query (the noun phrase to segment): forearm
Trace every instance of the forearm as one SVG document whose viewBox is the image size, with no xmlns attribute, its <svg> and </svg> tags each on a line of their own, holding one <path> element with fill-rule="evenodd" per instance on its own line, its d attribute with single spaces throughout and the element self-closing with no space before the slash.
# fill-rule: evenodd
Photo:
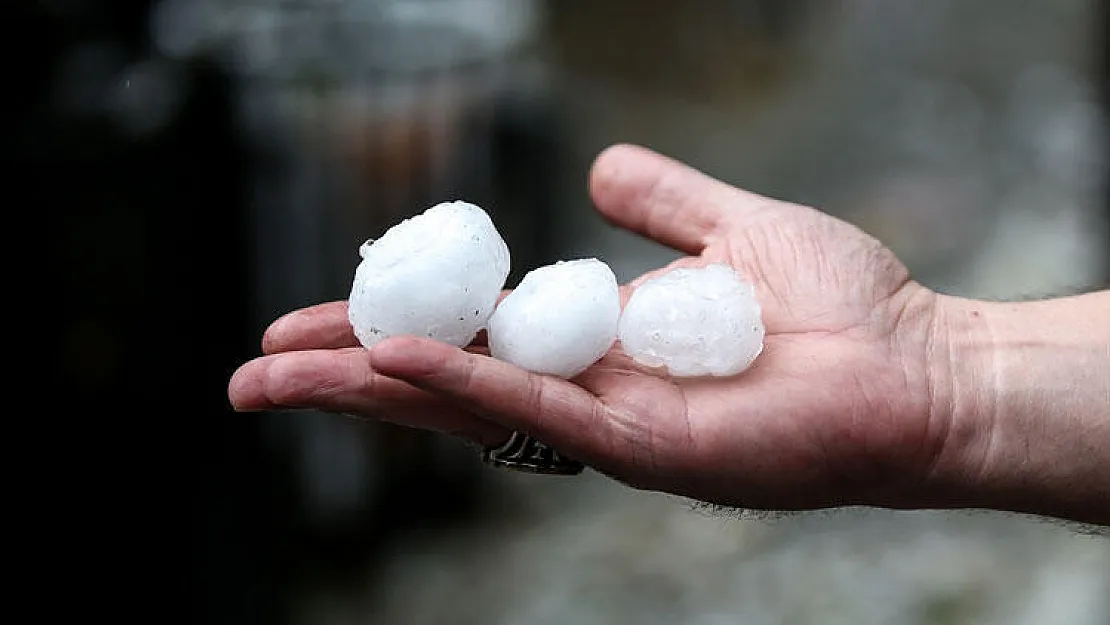
<svg viewBox="0 0 1110 625">
<path fill-rule="evenodd" d="M 948 422 L 947 473 L 941 477 L 961 505 L 1018 511 L 1110 526 L 1110 290 L 1086 295 L 1035 302 L 997 303 L 944 297 L 938 304 L 933 375 L 937 409 Z"/>
</svg>

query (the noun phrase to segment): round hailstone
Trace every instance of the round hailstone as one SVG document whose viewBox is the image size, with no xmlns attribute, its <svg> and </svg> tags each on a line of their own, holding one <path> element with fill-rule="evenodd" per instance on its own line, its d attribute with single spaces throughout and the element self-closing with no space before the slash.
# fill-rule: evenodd
<svg viewBox="0 0 1110 625">
<path fill-rule="evenodd" d="M 729 265 L 715 264 L 702 268 L 680 268 L 649 280 L 636 289 L 626 305 L 620 321 L 619 336 L 623 350 L 637 362 L 650 367 L 664 367 L 675 377 L 730 376 L 746 370 L 762 351 L 765 331 L 753 285 L 744 282 Z"/>
<path fill-rule="evenodd" d="M 369 241 L 360 247 L 361 262 L 356 270 L 349 301 L 349 320 L 360 343 L 368 348 L 388 337 L 403 335 L 425 336 L 459 347 L 469 344 L 489 319 L 510 270 L 509 249 L 489 217 L 480 207 L 460 201 L 439 204 L 390 228 L 380 239 Z"/>
<path fill-rule="evenodd" d="M 604 262 L 594 259 L 559 262 L 533 270 L 524 276 L 518 287 L 499 304 L 490 320 L 488 331 L 489 346 L 492 356 L 530 371 L 568 378 L 576 376 L 602 357 L 615 341 L 620 313 L 619 287 L 612 271 Z"/>
</svg>

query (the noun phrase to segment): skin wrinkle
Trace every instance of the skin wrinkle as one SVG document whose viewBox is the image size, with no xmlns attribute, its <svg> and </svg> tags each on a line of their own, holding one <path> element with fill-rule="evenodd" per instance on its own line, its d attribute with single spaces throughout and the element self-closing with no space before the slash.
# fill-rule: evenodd
<svg viewBox="0 0 1110 625">
<path fill-rule="evenodd" d="M 653 479 L 661 475 L 653 451 L 654 429 L 651 418 L 641 419 L 626 411 L 618 410 L 609 407 L 607 414 L 611 417 L 620 414 L 621 418 L 615 422 L 621 427 L 617 430 L 624 433 L 622 438 L 626 452 L 616 452 L 619 457 L 627 454 L 630 468 L 634 472 L 649 476 Z"/>
<path fill-rule="evenodd" d="M 943 448 L 948 435 L 948 419 L 940 418 L 930 411 L 927 402 L 924 407 L 924 413 L 928 416 L 921 425 L 921 431 L 915 435 L 919 441 L 915 454 L 916 460 L 914 469 L 910 474 L 913 486 L 924 486 L 926 482 L 933 473 L 941 457 L 940 453 Z M 914 384 L 908 376 L 904 376 L 905 396 L 909 397 L 918 396 L 913 391 Z M 911 365 L 903 364 L 904 370 L 908 371 Z M 904 412 L 900 411 L 896 414 L 901 417 Z"/>
<path fill-rule="evenodd" d="M 652 470 L 646 470 L 639 458 L 643 456 L 641 450 L 650 450 L 652 445 L 651 434 L 651 418 L 642 418 L 625 408 L 619 408 L 601 401 L 601 411 L 595 411 L 602 423 L 606 424 L 608 456 L 619 459 L 623 458 L 634 474 L 656 475 L 657 469 L 649 451 L 648 465 Z"/>
<path fill-rule="evenodd" d="M 763 250 L 767 249 L 766 245 L 760 245 L 758 238 L 766 239 L 766 232 L 762 227 L 743 230 L 743 239 L 737 240 L 729 237 L 727 247 L 728 257 L 733 265 L 740 268 L 745 273 L 750 274 L 749 281 L 756 285 L 757 293 L 765 293 L 773 303 L 776 311 L 788 311 L 787 299 L 779 292 L 775 281 L 769 280 L 764 271 L 763 267 L 769 266 L 762 259 Z M 766 329 L 768 333 L 773 333 L 778 329 L 773 322 L 768 322 Z M 755 257 L 753 262 L 746 262 L 746 251 L 750 252 Z M 762 306 L 767 307 L 767 297 L 758 298 Z M 769 315 L 765 311 L 764 318 L 776 319 L 776 315 Z M 739 246 L 744 243 L 742 251 Z"/>
<path fill-rule="evenodd" d="M 349 359 L 335 359 L 345 363 L 340 376 L 316 376 L 313 372 L 304 370 L 303 366 L 294 369 L 297 374 L 295 378 L 301 383 L 291 386 L 297 391 L 286 398 L 280 404 L 300 407 L 319 403 L 327 404 L 349 387 L 347 379 L 359 379 L 359 375 L 348 378 L 352 371 Z"/>
<path fill-rule="evenodd" d="M 782 225 L 773 222 L 756 231 L 764 235 L 762 240 L 764 244 L 756 248 L 759 253 L 760 266 L 773 267 L 775 272 L 781 276 L 798 275 L 797 268 L 803 256 L 799 248 L 799 242 L 796 237 L 787 236 Z M 772 280 L 768 281 L 773 284 L 778 283 L 785 285 L 785 291 L 781 292 L 779 299 L 783 308 L 789 308 L 789 302 L 797 297 L 793 291 L 794 285 L 792 280 Z M 814 277 L 816 284 L 821 285 L 824 281 L 821 276 L 824 269 L 820 264 L 815 264 L 816 273 Z M 771 250 L 778 250 L 781 256 L 773 262 L 768 256 Z"/>
<path fill-rule="evenodd" d="M 642 420 L 646 426 L 645 437 L 647 442 L 645 448 L 648 464 L 648 470 L 652 476 L 656 476 L 660 475 L 659 464 L 657 460 L 656 453 L 657 445 L 655 444 L 656 438 L 656 430 L 653 419 Z"/>
<path fill-rule="evenodd" d="M 866 327 L 872 331 L 874 339 L 885 339 L 885 356 L 898 359 L 900 366 L 894 370 L 901 372 L 900 383 L 892 392 L 887 407 L 889 413 L 897 417 L 904 413 L 902 407 L 895 405 L 893 398 L 909 398 L 918 396 L 914 391 L 917 386 L 911 376 L 917 371 L 924 371 L 926 360 L 921 362 L 919 367 L 906 360 L 909 356 L 906 349 L 901 347 L 901 337 L 910 307 L 915 303 L 917 292 L 905 297 L 904 291 L 913 284 L 906 272 L 903 280 L 891 294 L 879 300 L 875 310 L 890 309 L 894 311 L 888 324 L 881 328 L 875 328 L 876 317 L 881 323 L 883 315 L 872 314 Z M 932 418 L 924 420 L 919 436 L 920 442 L 918 452 L 924 466 L 932 463 L 930 447 Z M 913 413 L 918 407 L 911 405 L 908 410 Z M 926 405 L 925 414 L 930 414 Z"/>
<path fill-rule="evenodd" d="M 630 419 L 620 417 L 620 410 L 602 401 L 597 401 L 592 403 L 590 418 L 592 422 L 598 424 L 595 431 L 600 433 L 601 440 L 596 440 L 589 446 L 591 454 L 596 451 L 597 459 L 590 463 L 592 468 L 610 476 L 622 475 L 621 480 L 628 485 L 641 488 L 638 482 L 632 477 L 624 476 L 635 476 L 636 472 L 627 470 L 633 464 L 629 462 L 622 462 L 623 455 L 618 447 L 618 437 L 617 432 L 621 429 L 618 425 Z M 588 459 L 579 459 L 583 461 Z"/>
<path fill-rule="evenodd" d="M 681 396 L 682 406 L 682 415 L 684 430 L 685 442 L 695 457 L 700 454 L 693 433 L 692 421 L 690 417 L 690 405 L 685 388 L 680 385 L 676 385 Z"/>
<path fill-rule="evenodd" d="M 365 394 L 369 396 L 375 396 L 374 390 L 378 383 L 378 376 L 371 366 L 369 366 L 369 358 L 367 353 L 362 358 L 354 359 L 347 359 L 346 363 L 347 370 L 346 375 L 351 379 L 361 379 L 358 388 L 365 389 Z"/>
<path fill-rule="evenodd" d="M 965 397 L 967 390 L 980 380 L 979 372 L 972 371 L 968 379 L 956 375 L 959 361 L 968 359 L 967 355 L 956 355 L 955 339 L 948 330 L 954 324 L 963 327 L 969 322 L 964 319 L 954 319 L 953 315 L 961 314 L 959 310 L 952 310 L 936 305 L 931 318 L 932 330 L 929 335 L 930 360 L 935 366 L 929 368 L 931 401 L 935 408 L 931 414 L 949 415 L 945 443 L 930 479 L 936 481 L 938 470 L 944 469 L 940 484 L 943 489 L 954 482 L 981 485 L 989 475 L 989 440 L 985 445 L 982 440 L 984 424 L 993 434 L 995 418 L 992 414 L 997 404 L 992 397 L 986 410 L 979 400 L 984 398 Z M 973 309 L 968 313 L 971 320 L 984 325 L 981 312 Z M 981 345 L 974 343 L 959 346 L 977 352 Z M 957 472 L 947 476 L 947 462 L 953 462 Z M 973 412 L 981 415 L 982 419 L 967 419 Z M 962 398 L 970 399 L 973 405 L 966 406 Z M 945 329 L 944 336 L 939 335 L 941 329 Z M 938 363 L 942 371 L 935 370 Z M 944 398 L 942 405 L 938 397 Z M 988 369 L 995 369 L 990 363 Z"/>
<path fill-rule="evenodd" d="M 983 411 L 985 421 L 980 424 L 980 429 L 985 426 L 987 430 L 987 438 L 982 457 L 975 472 L 977 479 L 982 483 L 989 482 L 991 466 L 997 454 L 998 432 L 1000 421 L 998 412 L 1001 403 L 993 396 L 990 409 Z M 988 370 L 991 372 L 992 382 L 991 388 L 995 389 L 997 393 L 1001 393 L 1003 384 L 1001 368 L 996 363 L 992 363 Z M 981 318 L 988 337 L 988 344 L 994 344 L 996 340 L 996 334 L 988 319 Z"/>
<path fill-rule="evenodd" d="M 524 404 L 525 411 L 530 414 L 536 415 L 537 420 L 543 419 L 544 420 L 552 418 L 543 411 L 544 403 L 546 378 L 530 372 L 526 375 L 526 379 Z M 541 420 L 538 424 L 538 430 L 542 431 L 548 428 Z"/>
<path fill-rule="evenodd" d="M 907 449 L 907 463 L 896 462 L 905 478 L 899 482 L 916 482 L 924 467 L 929 463 L 931 442 L 930 433 L 930 419 L 919 419 L 919 429 L 908 430 L 903 424 L 908 412 L 917 412 L 917 406 L 912 404 L 905 411 L 900 398 L 909 397 L 918 397 L 916 393 L 911 392 L 915 386 L 910 380 L 906 369 L 889 368 L 885 370 L 888 384 L 885 394 L 879 399 L 892 431 L 898 433 L 896 445 Z"/>
<path fill-rule="evenodd" d="M 809 255 L 812 259 L 812 264 L 818 269 L 815 278 L 818 285 L 829 287 L 837 287 L 841 281 L 835 265 L 829 262 L 828 254 L 820 242 L 824 231 L 823 224 L 807 223 L 802 228 L 801 236 L 787 236 L 786 232 L 777 232 L 781 240 L 789 243 L 791 251 L 790 257 L 794 262 L 794 270 L 803 265 L 803 257 Z"/>
<path fill-rule="evenodd" d="M 933 462 L 945 436 L 943 426 L 940 432 L 936 431 L 934 418 L 928 412 L 927 403 L 919 400 L 923 395 L 925 384 L 920 380 L 922 368 L 906 360 L 909 356 L 903 352 L 897 351 L 888 343 L 889 352 L 886 356 L 900 366 L 884 369 L 890 383 L 883 401 L 885 410 L 895 431 L 903 431 L 897 445 L 909 449 L 908 457 L 912 460 L 904 470 L 910 483 L 917 483 Z M 927 415 L 916 419 L 919 428 L 907 430 L 903 422 L 915 422 L 911 415 Z"/>
<path fill-rule="evenodd" d="M 779 283 L 790 285 L 794 282 L 788 278 L 803 260 L 803 250 L 799 248 L 795 236 L 790 236 L 772 220 L 763 227 L 747 229 L 742 232 L 744 248 L 754 252 L 752 262 L 748 262 L 745 254 L 737 248 L 738 244 L 730 241 L 729 254 L 735 264 L 740 266 L 742 271 L 755 274 L 757 287 L 770 295 L 775 308 L 771 313 L 790 314 L 790 322 L 785 324 L 795 334 L 798 327 L 815 326 L 830 321 L 822 308 L 801 314 L 791 303 L 798 297 L 793 292 L 781 292 L 774 286 Z M 818 288 L 825 288 L 843 282 L 838 276 L 827 273 L 828 259 L 824 258 L 817 264 L 818 272 L 813 279 Z M 840 319 L 836 326 L 823 328 L 824 332 L 840 332 L 851 328 L 852 322 Z M 773 250 L 789 249 L 786 257 L 791 260 L 787 263 L 766 256 Z M 762 267 L 773 267 L 784 275 L 782 280 L 777 280 L 762 271 Z M 807 246 L 815 254 L 824 255 L 823 248 L 817 240 Z M 768 323 L 768 332 L 781 331 L 778 324 Z M 812 232 L 815 226 L 809 223 L 803 231 Z M 776 318 L 775 314 L 767 315 L 765 310 L 765 317 Z M 767 301 L 761 297 L 761 303 Z"/>
<path fill-rule="evenodd" d="M 925 461 L 917 485 L 924 490 L 931 483 L 935 483 L 941 463 L 945 458 L 945 452 L 951 444 L 950 437 L 952 429 L 951 409 L 938 410 L 938 392 L 934 378 L 927 363 L 937 362 L 937 309 L 935 305 L 937 297 L 929 291 L 921 287 L 916 295 L 900 308 L 892 337 L 900 337 L 898 330 L 903 326 L 906 313 L 915 298 L 924 296 L 930 299 L 925 309 L 931 311 L 926 317 L 924 331 L 925 341 L 920 366 L 923 373 L 925 391 L 923 395 L 926 418 L 921 452 Z M 905 284 L 898 291 L 903 290 L 913 283 L 907 275 Z M 904 353 L 904 350 L 893 348 L 894 353 Z M 945 354 L 944 359 L 950 358 L 949 354 Z M 912 364 L 904 369 L 909 370 Z"/>
<path fill-rule="evenodd" d="M 380 376 L 369 366 L 362 367 L 362 381 L 359 387 L 360 390 L 359 397 L 371 398 L 377 396 L 375 390 L 380 384 Z M 375 402 L 369 402 L 371 405 Z"/>
<path fill-rule="evenodd" d="M 658 482 L 665 478 L 663 467 L 656 454 L 656 450 L 684 443 L 687 450 L 694 450 L 694 437 L 690 427 L 688 414 L 684 416 L 685 426 L 682 430 L 682 441 L 660 439 L 653 416 L 664 403 L 670 406 L 674 400 L 682 404 L 683 411 L 687 411 L 683 385 L 673 380 L 664 378 L 658 382 L 667 389 L 668 399 L 646 406 L 640 403 L 637 395 L 630 395 L 620 389 L 620 383 L 610 375 L 596 380 L 587 387 L 601 398 L 600 403 L 605 405 L 611 448 L 617 451 L 620 440 L 619 448 L 630 450 L 631 461 L 638 469 L 646 464 L 635 460 L 645 455 L 641 450 L 646 450 L 648 473 Z M 616 377 L 626 378 L 635 374 L 628 371 L 620 371 Z"/>
<path fill-rule="evenodd" d="M 878 483 L 884 483 L 887 479 L 889 460 L 884 453 L 876 453 L 875 440 L 881 440 L 888 435 L 887 419 L 879 419 L 881 414 L 870 390 L 874 381 L 864 379 L 858 369 L 849 370 L 850 383 L 857 392 L 850 394 L 851 400 L 849 411 L 851 416 L 847 430 L 847 436 L 853 446 L 857 446 L 861 451 L 852 467 L 842 467 L 840 472 L 842 476 L 847 476 L 847 483 L 853 485 L 866 482 L 868 477 L 879 476 Z M 878 446 L 881 450 L 889 450 L 890 445 L 884 443 Z M 869 429 L 873 432 L 872 436 L 865 434 Z M 866 423 L 869 419 L 866 415 L 870 415 L 871 424 Z"/>
<path fill-rule="evenodd" d="M 461 366 L 457 367 L 458 373 L 458 387 L 461 394 L 468 395 L 471 393 L 474 384 L 476 364 L 472 357 L 462 356 L 459 357 Z M 453 367 L 447 366 L 442 369 L 449 373 Z"/>
</svg>

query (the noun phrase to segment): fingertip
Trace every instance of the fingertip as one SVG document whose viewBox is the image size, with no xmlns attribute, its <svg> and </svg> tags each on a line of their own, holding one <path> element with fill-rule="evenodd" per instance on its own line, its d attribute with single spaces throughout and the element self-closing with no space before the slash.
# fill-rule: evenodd
<svg viewBox="0 0 1110 625">
<path fill-rule="evenodd" d="M 651 151 L 641 146 L 624 142 L 620 142 L 611 145 L 603 149 L 594 160 L 594 167 L 605 166 L 612 160 L 618 160 L 630 154 L 634 154 L 651 153 Z"/>
<path fill-rule="evenodd" d="M 232 375 L 229 381 L 227 392 L 232 408 L 237 412 L 250 412 L 262 410 L 272 407 L 265 394 L 265 381 L 268 374 L 268 361 L 264 359 L 256 359 L 239 367 Z"/>
<path fill-rule="evenodd" d="M 291 311 L 273 321 L 263 334 L 262 341 L 263 353 L 269 355 L 293 351 L 354 347 L 359 344 L 348 319 L 347 301 L 333 301 Z"/>
<path fill-rule="evenodd" d="M 619 143 L 604 149 L 595 159 L 591 167 L 588 186 L 591 197 L 603 216 L 608 220 L 615 221 L 614 213 L 626 205 L 629 193 L 633 190 L 632 186 L 627 184 L 628 172 L 643 165 L 643 157 L 655 154 L 644 148 L 626 143 Z"/>
<path fill-rule="evenodd" d="M 616 165 L 629 158 L 647 157 L 660 157 L 661 155 L 645 147 L 631 143 L 619 142 L 611 145 L 603 149 L 594 160 L 593 170 L 603 172 L 606 168 Z"/>
<path fill-rule="evenodd" d="M 603 151 L 596 159 L 590 174 L 590 195 L 597 210 L 608 223 L 690 255 L 700 254 L 707 244 L 708 239 L 725 222 L 729 207 L 736 198 L 736 190 L 680 162 L 639 146 L 618 144 Z"/>
</svg>

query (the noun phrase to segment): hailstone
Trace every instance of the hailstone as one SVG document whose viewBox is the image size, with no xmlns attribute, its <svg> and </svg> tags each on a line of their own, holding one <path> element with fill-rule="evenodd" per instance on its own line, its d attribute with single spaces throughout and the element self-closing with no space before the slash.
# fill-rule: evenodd
<svg viewBox="0 0 1110 625">
<path fill-rule="evenodd" d="M 439 204 L 390 228 L 378 239 L 365 242 L 359 249 L 361 261 L 356 270 L 349 299 L 349 320 L 360 343 L 368 348 L 388 337 L 403 335 L 425 336 L 459 347 L 469 344 L 489 320 L 510 270 L 510 257 L 508 247 L 485 211 L 473 204 L 458 201 Z"/>
<path fill-rule="evenodd" d="M 615 276 L 606 264 L 595 258 L 560 262 L 533 270 L 524 276 L 517 288 L 500 303 L 491 317 L 488 330 L 488 340 L 492 356 L 531 371 L 567 378 L 576 376 L 602 357 L 615 342 L 621 309 L 619 289 Z"/>
<path fill-rule="evenodd" d="M 665 367 L 671 375 L 678 377 L 727 376 L 738 374 L 748 368 L 762 351 L 765 331 L 753 285 L 744 282 L 729 265 L 714 264 L 703 268 L 678 268 L 647 281 L 637 288 L 625 306 L 619 325 L 619 337 L 623 350 L 637 362 L 650 367 Z"/>
</svg>

